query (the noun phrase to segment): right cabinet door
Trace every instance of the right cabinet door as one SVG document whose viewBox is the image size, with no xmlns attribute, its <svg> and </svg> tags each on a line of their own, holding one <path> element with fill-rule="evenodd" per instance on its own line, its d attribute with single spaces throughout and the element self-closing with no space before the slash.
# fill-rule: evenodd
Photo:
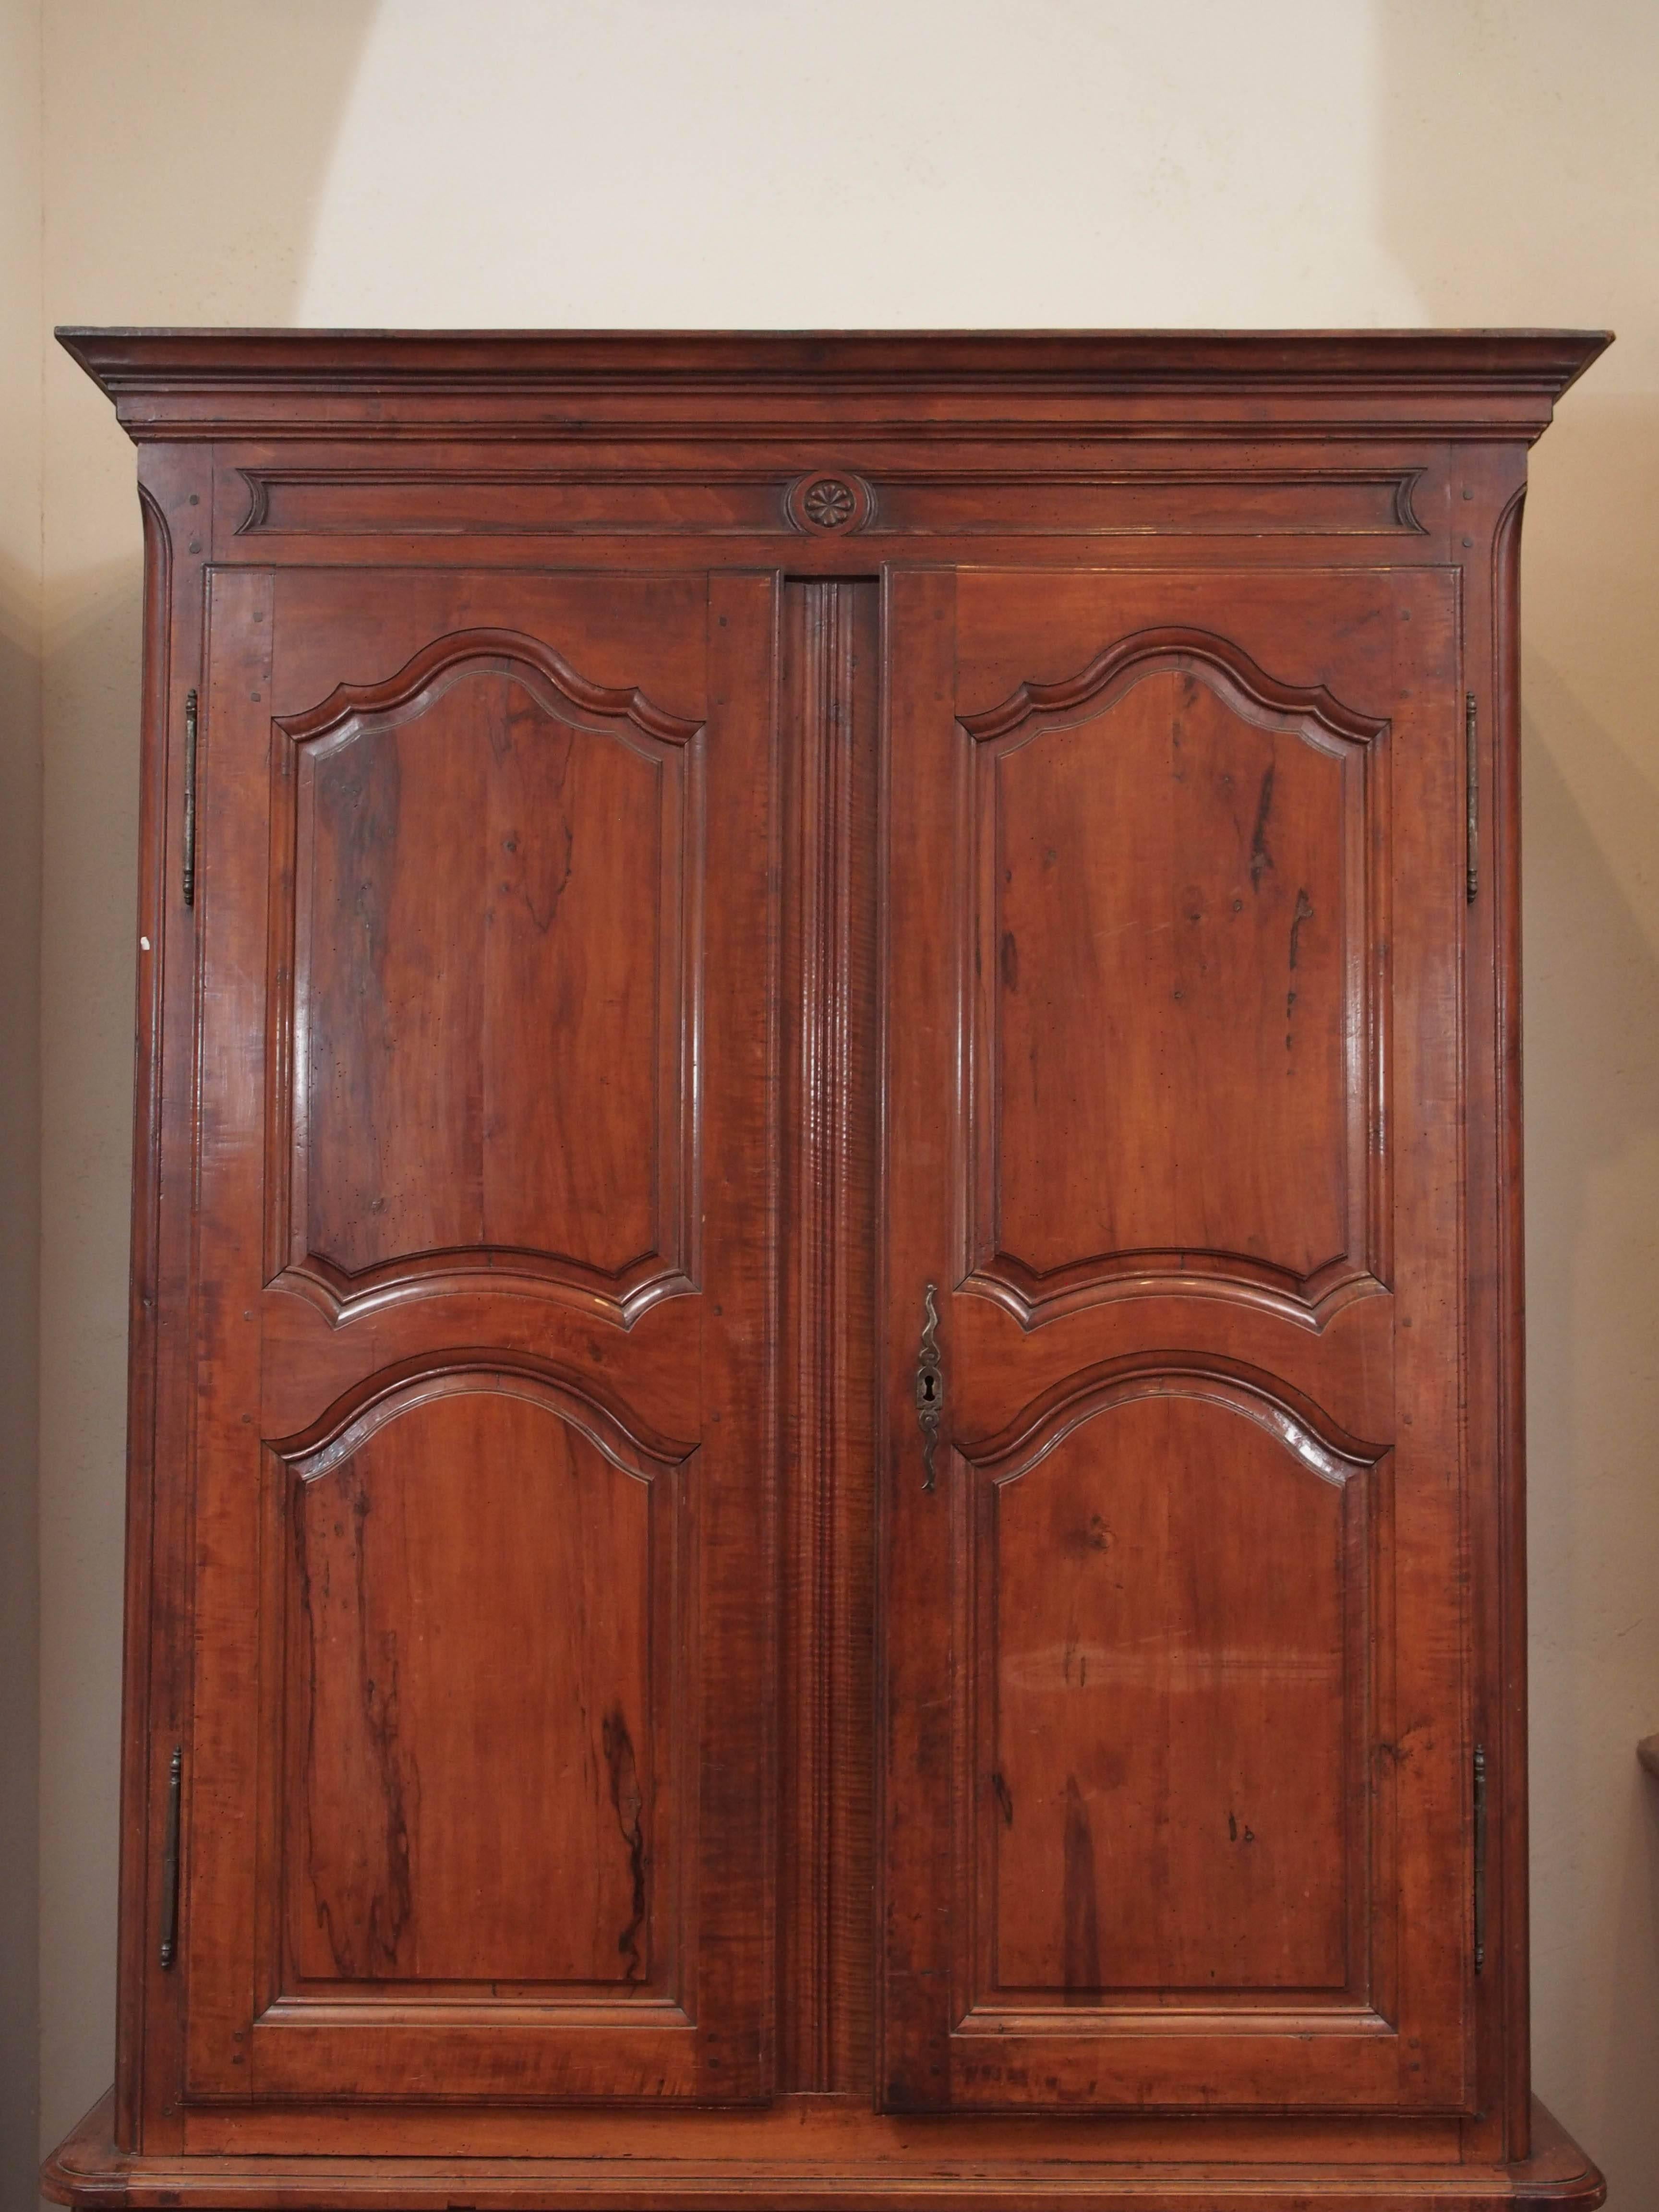
<svg viewBox="0 0 1659 2212">
<path fill-rule="evenodd" d="M 883 2097 L 890 2109 L 1098 2107 L 1460 2112 L 1470 2085 L 1473 1829 L 1463 1561 L 1462 1092 L 1466 801 L 1455 584 L 1428 567 L 1311 571 L 898 572 L 890 578 L 886 787 L 883 1617 Z"/>
</svg>

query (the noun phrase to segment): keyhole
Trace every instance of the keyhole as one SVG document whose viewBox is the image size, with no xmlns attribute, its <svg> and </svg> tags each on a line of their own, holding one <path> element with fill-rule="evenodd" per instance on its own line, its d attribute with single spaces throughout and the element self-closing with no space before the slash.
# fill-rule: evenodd
<svg viewBox="0 0 1659 2212">
<path fill-rule="evenodd" d="M 925 1402 L 932 1405 L 936 1400 L 936 1377 L 931 1374 L 926 1374 L 922 1378 L 922 1393 Z"/>
</svg>

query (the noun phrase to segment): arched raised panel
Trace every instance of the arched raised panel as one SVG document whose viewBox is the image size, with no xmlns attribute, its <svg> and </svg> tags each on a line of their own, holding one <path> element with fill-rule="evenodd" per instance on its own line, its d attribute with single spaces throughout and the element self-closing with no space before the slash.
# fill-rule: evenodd
<svg viewBox="0 0 1659 2212">
<path fill-rule="evenodd" d="M 678 1971 L 680 1882 L 673 1662 L 684 1569 L 682 1466 L 643 1455 L 606 1415 L 532 1376 L 473 1370 L 422 1376 L 380 1395 L 319 1444 L 271 1455 L 285 1528 L 282 1727 L 280 1927 L 277 1955 L 285 2003 L 395 1996 L 404 1985 L 443 1984 L 475 2002 L 543 1993 L 543 2002 L 672 2000 Z"/>
<path fill-rule="evenodd" d="M 599 1306 L 623 1319 L 692 1276 L 699 842 L 697 732 L 630 694 L 598 690 L 532 641 L 494 632 L 441 639 L 383 687 L 341 690 L 313 713 L 278 726 L 278 882 L 293 902 L 278 921 L 276 1113 L 278 1224 L 271 1273 L 337 1315 L 375 1300 L 489 1274 Z"/>
<path fill-rule="evenodd" d="M 1368 1824 L 1364 1793 L 1371 1709 L 1375 1462 L 1336 1449 L 1279 1401 L 1226 1376 L 1183 1373 L 1130 1376 L 1081 1394 L 1002 1459 L 964 1473 L 973 1497 L 971 1743 L 975 1806 L 976 2008 L 1027 2012 L 1083 2004 L 1121 2010 L 1182 1992 L 1184 2002 L 1233 2007 L 1268 1992 L 1350 2004 L 1367 1994 Z"/>
<path fill-rule="evenodd" d="M 1006 1304 L 1024 1322 L 1179 1277 L 1184 1287 L 1255 1296 L 1309 1320 L 1382 1278 L 1378 1038 L 1382 781 L 1376 760 L 1387 726 L 1349 714 L 1326 694 L 1276 684 L 1224 641 L 1155 632 L 1126 641 L 1068 685 L 1024 689 L 996 713 L 966 721 L 976 794 L 972 937 L 972 1139 L 968 1284 Z"/>
</svg>

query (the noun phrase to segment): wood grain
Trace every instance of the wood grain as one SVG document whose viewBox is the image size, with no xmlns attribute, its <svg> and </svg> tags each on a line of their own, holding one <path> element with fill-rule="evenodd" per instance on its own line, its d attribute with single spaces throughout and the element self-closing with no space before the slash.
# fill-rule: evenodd
<svg viewBox="0 0 1659 2212">
<path fill-rule="evenodd" d="M 273 874 L 293 908 L 276 915 L 273 943 L 290 949 L 271 1015 L 292 1093 L 274 1102 L 292 1161 L 272 1163 L 276 1268 L 335 1312 L 485 1267 L 604 1303 L 611 1317 L 630 1322 L 649 1299 L 689 1285 L 693 1241 L 685 1195 L 696 1171 L 696 948 L 686 929 L 700 868 L 702 762 L 699 727 L 642 697 L 587 683 L 556 653 L 508 634 L 480 629 L 447 635 L 378 687 L 341 686 L 314 712 L 284 720 L 276 738 Z"/>
<path fill-rule="evenodd" d="M 677 1616 L 684 1611 L 682 1469 L 647 1462 L 620 1434 L 524 1377 L 473 1373 L 465 1391 L 424 1381 L 388 1395 L 329 1443 L 283 1463 L 282 1517 L 291 1535 L 286 1607 L 294 1627 L 287 1693 L 283 1916 L 292 1991 L 376 1983 L 438 1983 L 481 1996 L 547 1984 L 674 1991 L 681 1864 L 673 1759 L 685 1728 L 673 1705 Z"/>
<path fill-rule="evenodd" d="M 1365 1286 L 1370 1097 L 1376 1085 L 1368 1058 L 1365 838 L 1385 836 L 1386 779 L 1364 762 L 1386 730 L 1325 696 L 1279 687 L 1212 636 L 1146 632 L 1118 646 L 1070 684 L 1027 690 L 971 722 L 976 822 L 973 1266 L 975 1279 L 1025 1320 L 1087 1302 L 1118 1281 L 1142 1288 L 1160 1272 L 1246 1280 L 1314 1306 Z M 1164 1116 L 1170 1140 L 1150 1149 L 1138 1142 L 1148 1111 Z M 1249 1126 L 1249 1146 L 1213 1141 L 1230 1120 Z"/>
<path fill-rule="evenodd" d="M 356 1276 L 412 1255 L 463 1249 L 564 1257 L 613 1277 L 658 1238 L 654 1189 L 676 1162 L 659 1158 L 657 1036 L 665 1030 L 671 1081 L 680 1056 L 682 793 L 665 809 L 665 761 L 563 718 L 539 688 L 480 659 L 386 722 L 349 725 L 307 750 L 300 785 L 301 944 L 295 988 L 307 1011 L 305 1107 L 295 1138 L 302 1161 L 316 1160 L 298 1230 L 303 1249 Z M 668 1006 L 658 1005 L 658 976 L 669 981 Z"/>
<path fill-rule="evenodd" d="M 1349 1778 L 1365 1771 L 1370 1711 L 1366 1465 L 1334 1455 L 1276 1419 L 1269 1402 L 1203 1377 L 1176 1375 L 1107 1388 L 980 1475 L 975 1534 L 980 1710 L 973 1739 L 996 1764 L 979 1775 L 976 2008 L 1015 2012 L 1129 2001 L 1137 1990 L 1194 2006 L 1271 1990 L 1349 1991 L 1365 1933 L 1364 1871 L 1352 1858 L 1364 1831 Z"/>
</svg>

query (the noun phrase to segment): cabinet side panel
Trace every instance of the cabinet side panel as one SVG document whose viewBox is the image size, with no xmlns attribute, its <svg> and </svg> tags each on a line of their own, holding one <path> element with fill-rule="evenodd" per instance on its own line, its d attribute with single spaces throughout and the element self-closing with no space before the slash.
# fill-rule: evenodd
<svg viewBox="0 0 1659 2212">
<path fill-rule="evenodd" d="M 772 2090 L 775 2053 L 776 1725 L 778 1056 L 778 882 L 776 588 L 769 574 L 714 576 L 708 593 L 709 779 L 730 796 L 709 810 L 708 877 L 732 891 L 708 903 L 706 1029 L 709 1061 L 731 1071 L 724 1094 L 708 1098 L 704 1188 L 722 1194 L 708 1208 L 703 1262 L 710 1292 L 729 1316 L 726 1331 L 708 1336 L 702 1387 L 709 1472 L 700 1525 L 702 1632 L 724 1656 L 720 1687 L 704 1718 L 698 1850 L 703 1898 L 699 1999 L 698 2095 L 704 2102 L 764 2102 Z M 749 1695 L 732 1693 L 748 1668 Z"/>
<path fill-rule="evenodd" d="M 1492 832 L 1496 992 L 1497 1310 L 1498 1358 L 1495 1475 L 1498 1522 L 1503 1775 L 1499 1782 L 1498 1867 L 1502 1919 L 1504 2094 L 1509 2124 L 1508 2155 L 1517 2161 L 1530 2154 L 1533 2102 L 1530 2084 L 1525 1439 L 1525 1299 L 1522 1084 L 1519 562 L 1524 492 L 1524 453 L 1516 451 L 1507 473 L 1522 478 L 1507 499 L 1494 536 L 1491 612 L 1492 713 L 1486 763 L 1493 797 Z"/>
<path fill-rule="evenodd" d="M 1470 1741 L 1484 1748 L 1486 1795 L 1484 1961 L 1474 1980 L 1478 2116 L 1463 2124 L 1466 2159 L 1526 2158 L 1531 2137 L 1528 2010 L 1524 1474 L 1524 1284 L 1521 1198 L 1518 551 L 1527 452 L 1517 445 L 1453 448 L 1448 471 L 1450 553 L 1461 573 L 1462 633 L 1459 688 L 1471 753 L 1472 888 L 1463 901 L 1462 947 L 1466 1084 L 1464 1212 L 1468 1316 L 1466 1355 L 1467 1550 L 1472 1644 Z"/>
<path fill-rule="evenodd" d="M 144 532 L 144 595 L 136 976 L 133 1170 L 129 1307 L 126 1569 L 116 2068 L 116 2141 L 125 2148 L 168 2149 L 183 2143 L 178 2093 L 182 2036 L 182 1978 L 159 1963 L 167 1776 L 188 1699 L 189 1495 L 183 1476 L 189 1380 L 178 1358 L 187 1334 L 189 1166 L 193 1145 L 194 917 L 182 900 L 177 837 L 181 762 L 177 757 L 186 692 L 198 681 L 202 631 L 202 574 L 209 552 L 210 456 L 199 450 L 159 446 L 141 455 L 139 492 Z"/>
</svg>

